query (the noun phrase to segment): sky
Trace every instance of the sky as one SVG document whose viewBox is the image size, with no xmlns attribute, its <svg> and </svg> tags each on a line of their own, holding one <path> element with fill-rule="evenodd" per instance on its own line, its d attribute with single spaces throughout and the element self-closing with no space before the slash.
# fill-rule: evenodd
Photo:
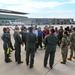
<svg viewBox="0 0 75 75">
<path fill-rule="evenodd" d="M 29 13 L 30 14 L 26 15 L 27 17 L 32 18 L 74 18 L 75 21 L 75 0 L 0 0 L 0 9 L 3 8 L 1 9 L 5 9 L 17 11 Z"/>
</svg>

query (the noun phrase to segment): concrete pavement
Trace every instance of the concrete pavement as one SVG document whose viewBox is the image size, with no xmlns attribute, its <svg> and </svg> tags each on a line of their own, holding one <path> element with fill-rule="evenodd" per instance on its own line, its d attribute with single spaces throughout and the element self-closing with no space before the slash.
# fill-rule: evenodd
<svg viewBox="0 0 75 75">
<path fill-rule="evenodd" d="M 60 64 L 61 58 L 61 53 L 59 48 L 57 47 L 56 55 L 55 60 L 55 62 L 52 70 L 51 68 L 50 70 L 49 65 L 47 65 L 47 68 L 44 68 L 43 66 L 43 62 L 45 50 L 38 50 L 38 51 L 35 55 L 34 68 L 32 69 L 28 68 L 30 67 L 26 65 L 25 60 L 25 54 L 24 47 L 22 47 L 22 54 L 21 52 L 22 56 L 22 60 L 25 62 L 23 64 L 19 65 L 15 62 L 14 57 L 14 50 L 11 55 L 12 62 L 10 63 L 5 63 L 4 60 L 4 56 L 2 47 L 1 46 L 0 57 L 0 75 L 75 75 L 75 60 L 71 61 L 68 61 L 67 59 L 67 64 L 66 65 Z"/>
</svg>

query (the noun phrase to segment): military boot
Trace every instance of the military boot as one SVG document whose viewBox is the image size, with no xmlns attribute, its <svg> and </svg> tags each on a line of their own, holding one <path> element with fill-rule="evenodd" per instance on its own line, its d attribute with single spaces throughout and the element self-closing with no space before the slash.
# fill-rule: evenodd
<svg viewBox="0 0 75 75">
<path fill-rule="evenodd" d="M 72 61 L 72 59 L 70 58 L 68 58 L 66 59 Z"/>
<path fill-rule="evenodd" d="M 66 64 L 67 63 L 63 61 L 59 62 L 62 64 Z"/>
<path fill-rule="evenodd" d="M 72 58 L 71 57 L 66 59 L 68 59 L 68 60 L 72 61 Z"/>
<path fill-rule="evenodd" d="M 72 58 L 75 59 L 75 56 Z"/>
</svg>

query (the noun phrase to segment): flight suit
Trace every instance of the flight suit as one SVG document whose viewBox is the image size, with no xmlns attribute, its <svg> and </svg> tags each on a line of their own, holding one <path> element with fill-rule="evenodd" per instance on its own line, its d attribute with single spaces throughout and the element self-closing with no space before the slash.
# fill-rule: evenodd
<svg viewBox="0 0 75 75">
<path fill-rule="evenodd" d="M 8 54 L 7 51 L 9 47 L 9 40 L 10 36 L 9 38 L 8 33 L 3 33 L 2 38 L 3 42 L 3 46 L 5 57 L 5 62 L 10 62 L 9 56 L 9 52 Z"/>
<path fill-rule="evenodd" d="M 15 32 L 14 35 L 15 45 L 14 43 L 15 49 L 15 61 L 18 63 L 22 62 L 21 61 L 21 44 L 23 43 L 21 37 L 19 33 Z"/>
<path fill-rule="evenodd" d="M 32 32 L 30 32 L 26 34 L 26 63 L 28 66 L 29 62 L 29 55 L 30 57 L 30 68 L 32 68 L 34 63 L 35 50 L 36 39 L 36 35 Z"/>
<path fill-rule="evenodd" d="M 49 55 L 50 55 L 49 64 L 50 67 L 52 67 L 54 63 L 54 59 L 56 50 L 56 46 L 58 41 L 57 37 L 53 34 L 48 34 L 50 35 L 46 36 L 44 40 L 43 41 L 43 42 L 46 46 L 45 54 L 44 59 L 44 67 L 46 67 Z"/>
</svg>

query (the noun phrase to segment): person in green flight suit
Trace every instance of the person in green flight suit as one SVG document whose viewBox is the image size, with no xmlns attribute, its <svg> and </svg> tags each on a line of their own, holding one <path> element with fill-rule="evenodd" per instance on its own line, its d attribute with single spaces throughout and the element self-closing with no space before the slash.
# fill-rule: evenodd
<svg viewBox="0 0 75 75">
<path fill-rule="evenodd" d="M 14 34 L 13 37 L 14 35 L 15 45 L 14 43 L 15 49 L 15 61 L 19 64 L 23 63 L 23 61 L 21 61 L 21 46 L 23 43 L 21 35 L 20 37 L 21 34 L 19 32 L 19 28 L 17 27 L 16 26 Z"/>
<path fill-rule="evenodd" d="M 35 46 L 37 39 L 36 35 L 33 33 L 33 28 L 31 27 L 29 27 L 29 31 L 26 35 L 26 64 L 29 65 L 29 56 L 30 58 L 30 68 L 32 68 L 34 63 L 35 51 Z"/>
<path fill-rule="evenodd" d="M 13 61 L 9 58 L 10 52 L 10 47 L 9 43 L 10 41 L 9 40 L 10 38 L 7 32 L 7 28 L 3 28 L 3 32 L 5 33 L 2 34 L 3 46 L 5 57 L 4 61 L 7 63 Z"/>
<path fill-rule="evenodd" d="M 52 70 L 53 67 L 55 55 L 56 49 L 56 47 L 58 40 L 54 33 L 55 31 L 56 30 L 52 29 L 50 30 L 50 34 L 45 37 L 43 41 L 43 42 L 46 46 L 45 54 L 44 59 L 44 67 L 48 66 L 47 65 L 47 63 L 49 55 L 50 55 L 49 64 L 49 65 Z"/>
</svg>

